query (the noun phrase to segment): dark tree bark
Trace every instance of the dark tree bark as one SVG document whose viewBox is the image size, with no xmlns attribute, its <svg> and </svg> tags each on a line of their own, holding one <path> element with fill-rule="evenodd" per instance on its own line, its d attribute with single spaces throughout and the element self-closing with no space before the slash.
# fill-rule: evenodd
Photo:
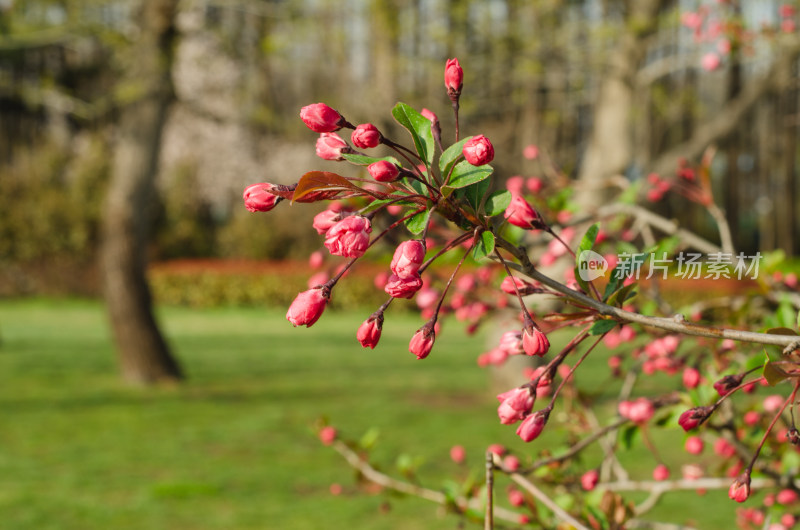
<svg viewBox="0 0 800 530">
<path fill-rule="evenodd" d="M 125 92 L 136 98 L 122 108 L 118 125 L 111 180 L 104 214 L 103 243 L 101 251 L 105 295 L 123 376 L 126 381 L 137 384 L 150 384 L 181 379 L 181 371 L 160 332 L 153 314 L 150 293 L 146 277 L 146 253 L 150 205 L 155 195 L 154 182 L 157 171 L 162 132 L 167 110 L 173 98 L 170 74 L 175 36 L 174 22 L 177 0 L 143 0 L 140 5 L 139 20 L 140 30 L 139 39 L 128 58 L 125 79 Z"/>
</svg>

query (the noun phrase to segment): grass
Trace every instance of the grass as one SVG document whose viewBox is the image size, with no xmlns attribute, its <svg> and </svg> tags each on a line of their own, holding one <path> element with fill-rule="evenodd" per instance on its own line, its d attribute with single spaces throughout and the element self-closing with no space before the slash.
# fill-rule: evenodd
<svg viewBox="0 0 800 530">
<path fill-rule="evenodd" d="M 407 350 L 408 339 L 421 322 L 410 313 L 389 316 L 379 348 L 363 351 L 354 339 L 356 325 L 368 314 L 328 312 L 311 330 L 291 328 L 281 312 L 252 309 L 162 309 L 158 312 L 166 333 L 189 378 L 186 384 L 167 388 L 142 389 L 123 386 L 118 378 L 114 353 L 101 305 L 87 301 L 21 300 L 0 302 L 0 519 L 3 529 L 315 529 L 322 528 L 419 529 L 455 527 L 458 521 L 424 500 L 360 492 L 352 471 L 339 456 L 316 439 L 313 424 L 324 415 L 347 437 L 357 439 L 372 427 L 381 433 L 372 459 L 395 476 L 394 461 L 401 452 L 424 460 L 419 476 L 425 485 L 439 490 L 448 477 L 464 478 L 469 470 L 449 462 L 449 448 L 456 443 L 465 446 L 473 472 L 480 475 L 482 455 L 488 443 L 502 443 L 520 454 L 534 454 L 558 440 L 551 433 L 527 447 L 514 434 L 514 429 L 499 425 L 486 373 L 474 366 L 485 340 L 464 337 L 460 324 L 447 322 L 432 356 L 418 363 Z M 706 521 L 703 528 L 731 528 L 733 508 L 719 491 L 701 497 L 691 494 L 666 496 L 659 513 L 674 521 L 674 513 Z M 664 430 L 666 439 L 656 441 L 667 457 L 680 451 L 682 433 Z M 623 457 L 640 465 L 644 479 L 655 464 L 642 448 Z M 328 491 L 331 483 L 342 483 L 345 493 L 335 497 Z M 579 374 L 599 370 L 604 360 L 591 361 Z M 708 510 L 712 503 L 722 503 L 721 510 Z M 593 466 L 591 453 L 581 465 Z M 554 413 L 552 420 L 570 421 Z"/>
</svg>

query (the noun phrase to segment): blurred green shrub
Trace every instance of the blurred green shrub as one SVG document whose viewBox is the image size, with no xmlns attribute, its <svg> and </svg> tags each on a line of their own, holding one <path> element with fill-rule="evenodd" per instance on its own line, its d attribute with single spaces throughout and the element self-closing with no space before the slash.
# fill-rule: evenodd
<svg viewBox="0 0 800 530">
<path fill-rule="evenodd" d="M 156 267 L 149 274 L 150 284 L 155 301 L 160 304 L 196 307 L 239 306 L 288 307 L 299 292 L 308 289 L 307 282 L 311 274 L 305 266 L 296 267 L 296 272 L 246 273 L 235 273 L 220 271 L 182 271 Z M 374 287 L 371 274 L 361 273 L 343 279 L 342 284 L 334 290 L 330 308 L 347 310 L 358 309 L 372 312 L 386 300 L 387 295 Z M 397 303 L 398 309 L 409 304 Z"/>
<path fill-rule="evenodd" d="M 108 146 L 99 134 L 88 139 L 88 144 L 75 156 L 52 144 L 17 149 L 12 163 L 0 167 L 0 210 L 2 217 L 0 224 L 0 260 L 20 263 L 36 261 L 46 257 L 69 256 L 90 259 L 99 240 L 99 230 L 103 199 L 109 174 Z"/>
</svg>

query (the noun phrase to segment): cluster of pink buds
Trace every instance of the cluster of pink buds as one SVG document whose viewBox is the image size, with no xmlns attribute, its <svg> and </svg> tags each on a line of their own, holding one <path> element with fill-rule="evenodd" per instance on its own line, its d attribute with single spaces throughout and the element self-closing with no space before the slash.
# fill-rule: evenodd
<svg viewBox="0 0 800 530">
<path fill-rule="evenodd" d="M 444 71 L 445 92 L 451 101 L 455 119 L 455 142 L 448 147 L 443 144 L 440 119 L 427 108 L 420 112 L 400 102 L 391 111 L 396 121 L 410 133 L 415 149 L 410 149 L 385 136 L 373 123 L 352 124 L 337 110 L 323 103 L 309 104 L 300 110 L 301 121 L 318 135 L 315 153 L 325 161 L 347 162 L 364 170 L 369 178 L 349 177 L 326 171 L 311 171 L 291 186 L 263 183 L 248 186 L 244 193 L 245 206 L 252 212 L 269 212 L 282 201 L 313 202 L 337 199 L 329 208 L 315 215 L 312 226 L 324 238 L 323 245 L 330 255 L 349 259 L 330 276 L 320 271 L 309 282 L 309 290 L 299 294 L 287 311 L 287 319 L 295 326 L 312 326 L 321 316 L 331 300 L 333 290 L 345 273 L 389 232 L 406 229 L 413 235 L 395 247 L 389 273 L 376 282 L 390 298 L 361 324 L 355 335 L 362 347 L 375 348 L 380 340 L 386 311 L 393 299 L 415 299 L 426 321 L 411 338 L 408 350 L 421 360 L 429 356 L 439 330 L 438 316 L 451 310 L 459 320 L 468 322 L 467 332 L 472 332 L 492 308 L 507 305 L 506 297 L 496 296 L 490 303 L 470 297 L 477 285 L 487 285 L 492 275 L 481 272 L 458 275 L 465 259 L 471 255 L 476 261 L 489 257 L 503 260 L 500 250 L 494 248 L 496 235 L 508 223 L 528 229 L 540 229 L 546 226 L 540 215 L 521 197 L 502 191 L 487 193 L 495 151 L 490 139 L 482 135 L 459 139 L 458 104 L 464 84 L 464 71 L 456 58 L 447 60 Z M 514 346 L 505 345 L 503 352 L 543 356 L 549 350 L 549 341 L 527 312 L 521 297 L 537 291 L 523 280 L 512 292 L 518 296 L 525 317 Z M 465 252 L 455 270 L 441 289 L 434 288 L 435 276 L 423 274 L 428 266 L 442 254 L 464 248 Z M 360 151 L 385 148 L 391 153 L 374 156 Z M 324 260 L 319 251 L 309 260 L 318 268 Z M 448 305 L 444 302 L 452 285 L 455 291 Z M 348 128 L 352 131 L 348 142 L 340 133 Z M 428 247 L 441 246 L 428 257 Z M 433 213 L 446 220 L 436 223 Z"/>
</svg>

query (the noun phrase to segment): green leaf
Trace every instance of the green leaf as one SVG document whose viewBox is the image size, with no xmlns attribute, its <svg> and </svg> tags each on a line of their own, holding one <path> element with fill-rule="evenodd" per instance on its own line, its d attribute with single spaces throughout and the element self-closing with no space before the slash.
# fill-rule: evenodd
<svg viewBox="0 0 800 530">
<path fill-rule="evenodd" d="M 493 252 L 495 247 L 495 238 L 492 232 L 488 231 L 483 231 L 473 247 L 473 256 L 475 260 L 479 260 L 487 256 Z"/>
<path fill-rule="evenodd" d="M 425 211 L 421 212 L 406 220 L 405 223 L 407 228 L 412 234 L 417 235 L 421 234 L 423 232 L 429 221 L 432 211 L 431 209 L 426 209 Z"/>
<path fill-rule="evenodd" d="M 599 223 L 593 223 L 587 230 L 580 243 L 577 255 L 580 256 L 581 252 L 592 249 L 595 243 L 599 230 Z"/>
<path fill-rule="evenodd" d="M 359 446 L 364 449 L 371 449 L 376 443 L 379 437 L 380 433 L 379 429 L 375 427 L 370 427 L 366 432 L 361 438 L 359 442 Z"/>
<path fill-rule="evenodd" d="M 590 335 L 601 335 L 609 331 L 617 326 L 618 322 L 614 320 L 597 320 L 593 325 L 589 332 Z"/>
<path fill-rule="evenodd" d="M 454 189 L 463 188 L 481 181 L 489 177 L 493 173 L 493 169 L 490 165 L 474 166 L 465 160 L 456 165 L 454 169 L 449 182 L 444 188 Z M 448 194 L 443 188 L 443 193 Z"/>
<path fill-rule="evenodd" d="M 408 105 L 403 103 L 397 103 L 392 110 L 392 114 L 396 121 L 411 133 L 417 153 L 429 168 L 432 164 L 434 153 L 434 141 L 433 134 L 431 130 L 431 122 L 414 109 Z"/>
<path fill-rule="evenodd" d="M 402 178 L 402 182 L 411 188 L 416 193 L 423 196 L 427 196 L 428 191 L 426 187 L 423 183 L 418 180 L 408 177 L 403 179 Z"/>
<path fill-rule="evenodd" d="M 372 212 L 378 210 L 382 206 L 390 203 L 405 206 L 412 204 L 411 202 L 402 201 L 398 201 L 394 199 L 379 199 L 373 201 L 368 205 L 360 210 L 361 215 L 365 215 Z"/>
<path fill-rule="evenodd" d="M 742 371 L 747 372 L 754 370 L 764 364 L 764 359 L 756 355 L 749 356 L 742 369 Z M 766 359 L 770 359 L 765 349 L 764 354 Z"/>
<path fill-rule="evenodd" d="M 621 434 L 622 442 L 625 449 L 630 450 L 633 445 L 640 434 L 638 425 L 634 424 L 632 425 L 628 425 L 623 428 Z"/>
<path fill-rule="evenodd" d="M 574 277 L 579 286 L 584 293 L 590 293 L 590 288 L 588 282 L 582 278 L 580 269 L 580 265 L 576 265 L 573 271 Z"/>
<path fill-rule="evenodd" d="M 795 451 L 785 451 L 782 456 L 780 464 L 781 464 L 781 473 L 784 474 L 792 473 L 793 476 L 796 472 L 797 468 L 800 467 L 800 455 Z"/>
<path fill-rule="evenodd" d="M 777 316 L 780 327 L 790 328 L 794 324 L 795 318 L 795 314 L 793 306 L 790 302 L 784 299 L 779 304 L 777 312 Z"/>
<path fill-rule="evenodd" d="M 490 217 L 503 213 L 510 204 L 512 197 L 511 193 L 507 190 L 500 190 L 489 195 L 484 206 L 486 215 Z"/>
<path fill-rule="evenodd" d="M 354 164 L 363 166 L 367 166 L 378 161 L 384 160 L 393 163 L 399 167 L 401 164 L 397 159 L 391 156 L 384 157 L 380 158 L 357 154 L 343 154 L 342 156 L 348 161 Z"/>
<path fill-rule="evenodd" d="M 488 190 L 490 183 L 487 179 L 464 188 L 460 189 L 455 192 L 455 196 L 459 198 L 464 198 L 477 213 L 484 195 L 485 195 Z"/>
<path fill-rule="evenodd" d="M 606 302 L 613 293 L 616 292 L 623 280 L 624 279 L 620 278 L 618 273 L 622 267 L 618 264 L 611 272 L 609 281 L 605 289 L 603 297 L 603 301 Z"/>
<path fill-rule="evenodd" d="M 626 301 L 632 298 L 636 293 L 632 292 L 639 284 L 633 283 L 623 287 L 611 295 L 606 303 L 609 305 L 616 305 L 621 307 Z"/>
<path fill-rule="evenodd" d="M 443 179 L 446 178 L 458 157 L 462 154 L 464 144 L 472 138 L 472 136 L 465 138 L 447 148 L 442 154 L 439 159 L 439 168 Z"/>
</svg>

